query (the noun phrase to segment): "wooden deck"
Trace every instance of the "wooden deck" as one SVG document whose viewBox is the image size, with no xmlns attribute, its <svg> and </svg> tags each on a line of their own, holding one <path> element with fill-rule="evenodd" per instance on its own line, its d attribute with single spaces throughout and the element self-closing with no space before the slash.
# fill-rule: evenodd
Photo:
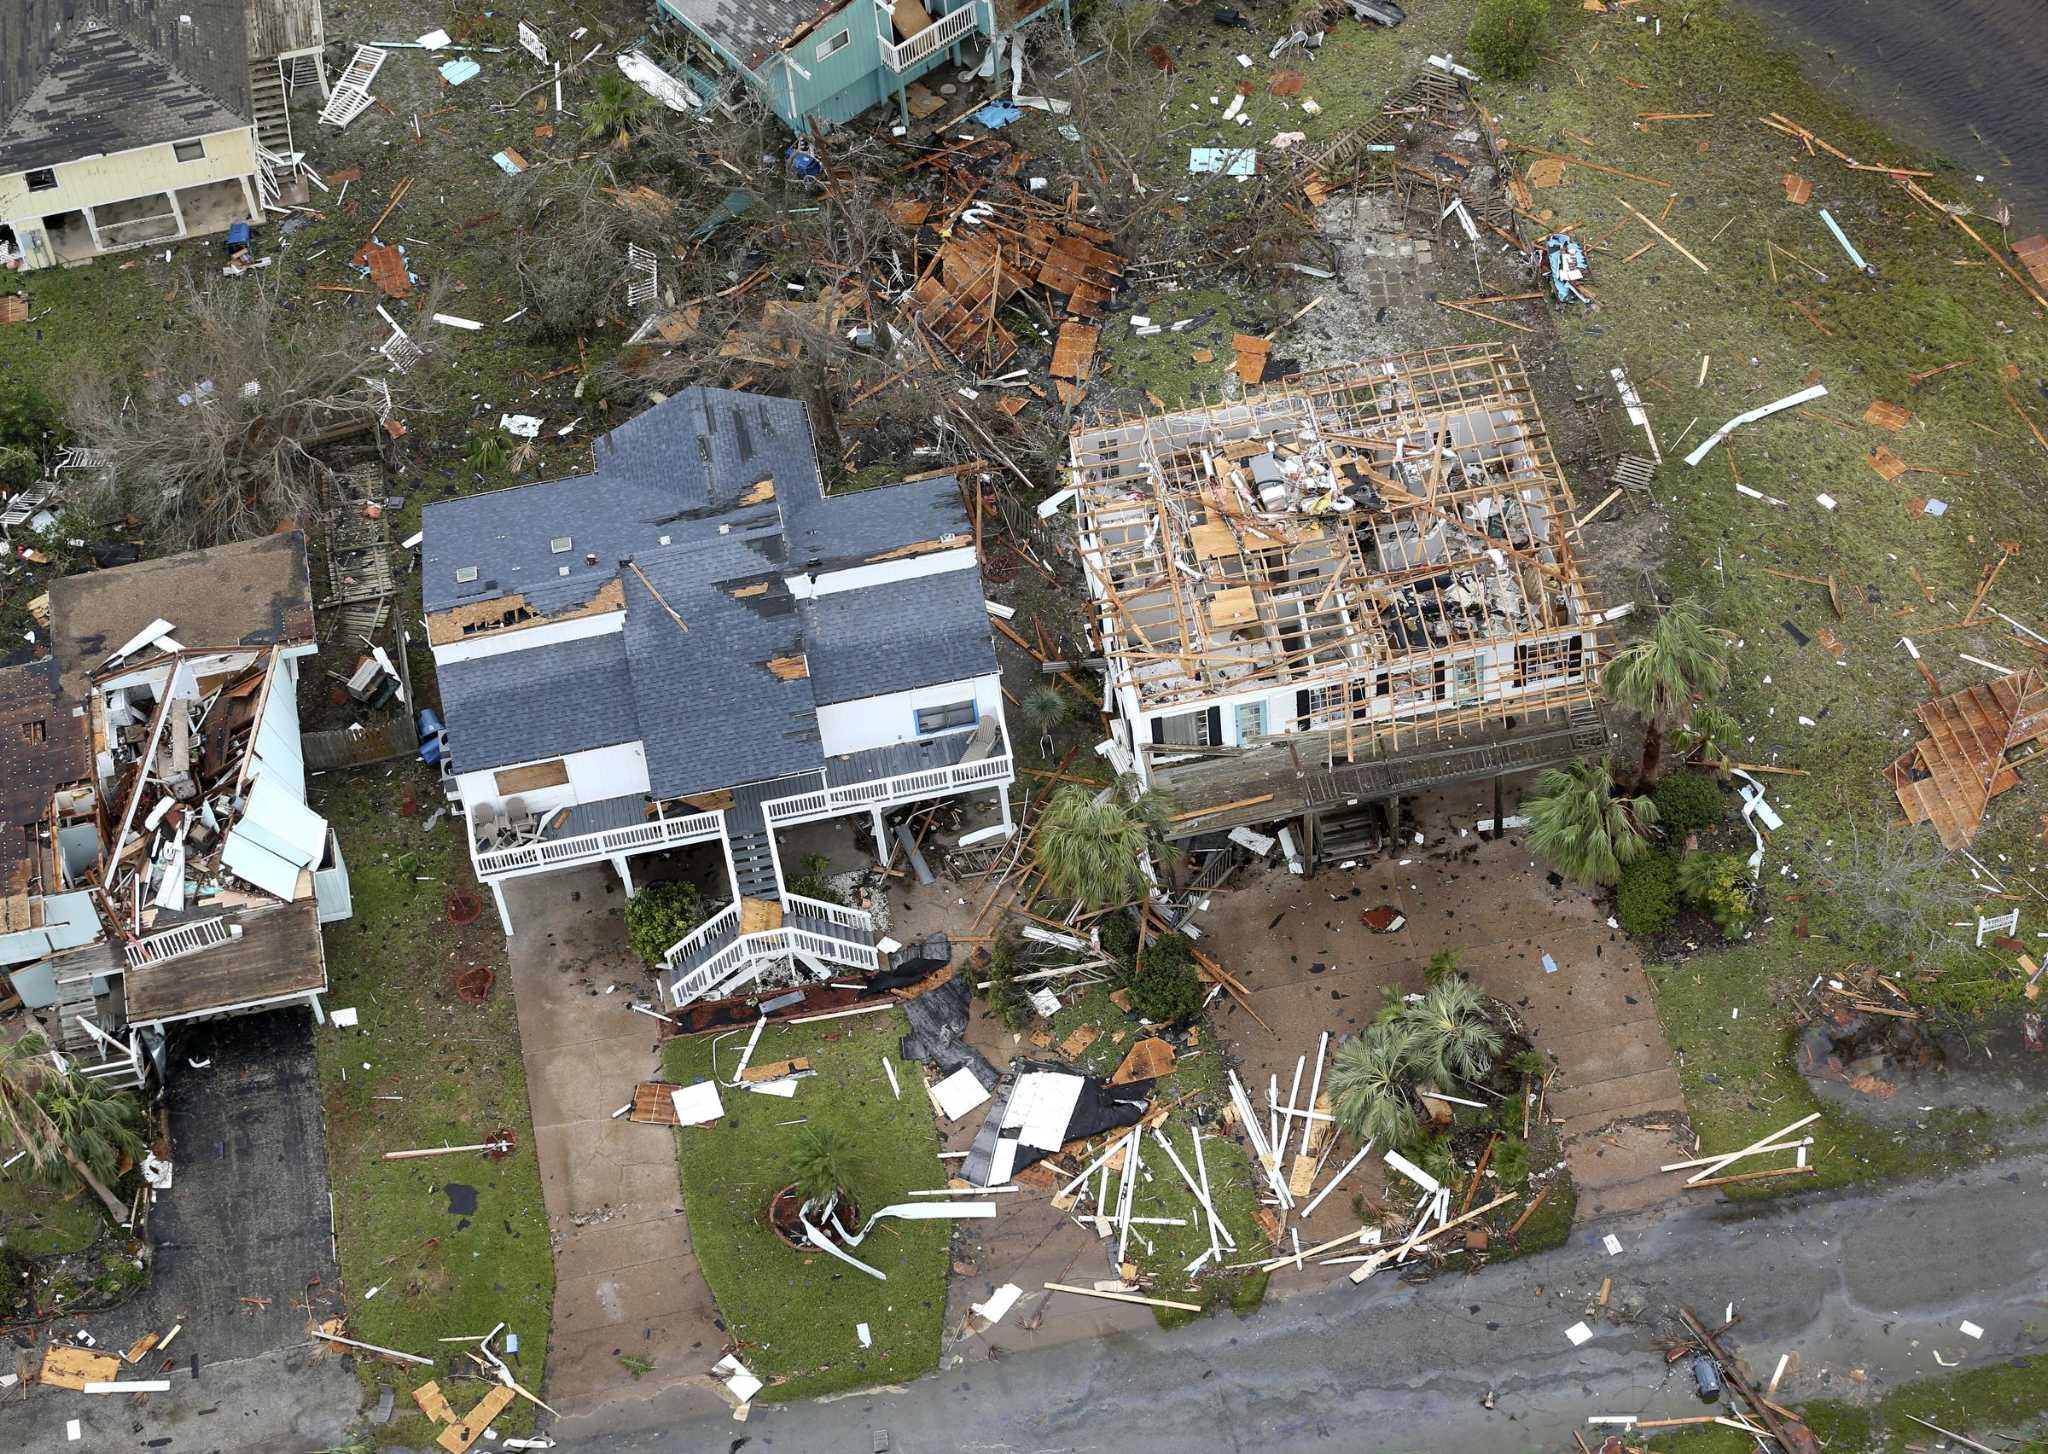
<svg viewBox="0 0 2048 1454">
<path fill-rule="evenodd" d="M 153 965 L 131 967 L 123 978 L 130 1024 L 172 1020 L 324 990 L 327 984 L 316 901 L 309 899 L 233 915 L 230 922 L 241 929 L 241 937 L 196 953 Z"/>
</svg>

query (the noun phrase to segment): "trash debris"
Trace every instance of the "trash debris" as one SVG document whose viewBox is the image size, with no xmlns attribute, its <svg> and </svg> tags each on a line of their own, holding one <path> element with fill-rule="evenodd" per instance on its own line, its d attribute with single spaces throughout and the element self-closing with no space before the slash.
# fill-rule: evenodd
<svg viewBox="0 0 2048 1454">
<path fill-rule="evenodd" d="M 1684 459 L 1688 466 L 1695 467 L 1709 452 L 1737 429 L 1781 411 L 1827 395 L 1829 391 L 1824 384 L 1815 384 L 1798 392 L 1738 415 L 1723 425 L 1704 440 Z"/>
<path fill-rule="evenodd" d="M 2048 672 L 2034 667 L 1918 705 L 1915 712 L 1928 736 L 1883 770 L 1911 824 L 1932 823 L 1945 847 L 1955 851 L 1966 849 L 1975 838 L 1991 799 L 2020 783 L 2010 758 L 2017 750 L 2048 736 Z"/>
</svg>

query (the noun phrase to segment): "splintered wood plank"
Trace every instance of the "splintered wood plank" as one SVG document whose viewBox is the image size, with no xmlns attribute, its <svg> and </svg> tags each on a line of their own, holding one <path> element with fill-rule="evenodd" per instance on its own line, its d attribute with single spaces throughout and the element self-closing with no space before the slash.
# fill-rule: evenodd
<svg viewBox="0 0 2048 1454">
<path fill-rule="evenodd" d="M 1782 179 L 1787 201 L 1794 204 L 1803 205 L 1811 198 L 1812 184 L 1810 180 L 1797 174 L 1785 174 Z"/>
<path fill-rule="evenodd" d="M 451 1454 L 466 1454 L 482 1435 L 496 1416 L 510 1403 L 514 1396 L 512 1389 L 502 1384 L 491 1389 L 467 1415 L 441 1432 L 437 1442 Z"/>
<path fill-rule="evenodd" d="M 1070 1034 L 1059 1046 L 1061 1052 L 1070 1059 L 1077 1058 L 1100 1037 L 1101 1032 L 1098 1027 L 1088 1024 L 1083 1024 Z"/>
<path fill-rule="evenodd" d="M 1239 334 L 1233 337 L 1232 344 L 1235 355 L 1235 369 L 1242 384 L 1249 385 L 1257 384 L 1263 380 L 1272 345 L 1269 339 Z"/>
<path fill-rule="evenodd" d="M 415 1402 L 428 1417 L 440 1423 L 451 1424 L 457 1422 L 458 1416 L 440 1389 L 437 1381 L 430 1381 L 412 1391 Z"/>
<path fill-rule="evenodd" d="M 1894 481 L 1906 472 L 1906 463 L 1901 457 L 1887 447 L 1880 446 L 1867 457 L 1867 463 L 1880 477 L 1888 481 Z"/>
<path fill-rule="evenodd" d="M 672 1092 L 683 1087 L 671 1083 L 650 1081 L 637 1084 L 634 1089 L 632 1108 L 627 1118 L 633 1123 L 674 1126 L 681 1124 L 673 1105 Z M 446 1418 L 453 1421 L 452 1409 Z"/>
<path fill-rule="evenodd" d="M 1134 1045 L 1108 1081 L 1109 1086 L 1120 1086 L 1134 1081 L 1155 1079 L 1172 1072 L 1176 1064 L 1176 1056 L 1169 1042 L 1157 1037 L 1148 1037 Z"/>
<path fill-rule="evenodd" d="M 750 1066 L 740 1073 L 739 1079 L 744 1083 L 764 1083 L 785 1078 L 811 1069 L 811 1062 L 805 1057 L 795 1057 Z"/>
<path fill-rule="evenodd" d="M 1913 417 L 1912 412 L 1880 399 L 1872 402 L 1862 417 L 1865 422 L 1895 432 L 1910 422 Z"/>
<path fill-rule="evenodd" d="M 1096 327 L 1069 320 L 1062 324 L 1057 338 L 1049 372 L 1053 378 L 1079 382 L 1087 381 L 1098 346 L 1099 331 Z"/>
<path fill-rule="evenodd" d="M 1561 184 L 1565 176 L 1567 164 L 1564 159 L 1556 157 L 1545 157 L 1537 160 L 1526 168 L 1526 183 L 1533 188 L 1544 189 L 1553 188 Z"/>
</svg>

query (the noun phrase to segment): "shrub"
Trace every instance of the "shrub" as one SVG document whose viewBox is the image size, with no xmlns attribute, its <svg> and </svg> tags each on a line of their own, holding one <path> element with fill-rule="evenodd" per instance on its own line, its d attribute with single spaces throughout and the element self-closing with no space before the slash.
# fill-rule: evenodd
<svg viewBox="0 0 2048 1454">
<path fill-rule="evenodd" d="M 1660 825 L 1673 840 L 1681 840 L 1691 833 L 1718 826 L 1727 816 L 1727 799 L 1722 789 L 1714 779 L 1700 772 L 1681 771 L 1658 784 L 1650 795 L 1659 813 Z"/>
<path fill-rule="evenodd" d="M 1017 982 L 1017 976 L 1029 967 L 1020 957 L 1024 943 L 1015 920 L 1006 919 L 990 944 L 986 997 L 991 1011 L 1005 1027 L 1014 1032 L 1021 1032 L 1030 1024 L 1035 1013 L 1028 1000 L 1024 987 Z"/>
<path fill-rule="evenodd" d="M 648 964 L 658 964 L 667 950 L 701 924 L 708 916 L 703 894 L 696 885 L 682 881 L 670 881 L 648 885 L 626 904 L 625 917 L 632 948 Z"/>
<path fill-rule="evenodd" d="M 0 376 L 0 487 L 18 489 L 36 481 L 41 471 L 41 465 L 57 423 L 55 412 L 48 399 L 28 381 L 17 376 Z"/>
<path fill-rule="evenodd" d="M 806 856 L 802 863 L 804 872 L 789 883 L 789 891 L 796 895 L 842 906 L 848 905 L 846 898 L 832 882 L 829 876 L 830 862 L 826 855 L 814 853 Z"/>
<path fill-rule="evenodd" d="M 1423 973 L 1426 984 L 1433 987 L 1442 981 L 1456 976 L 1459 972 L 1461 950 L 1454 948 L 1443 948 L 1432 953 L 1425 965 Z"/>
<path fill-rule="evenodd" d="M 1549 0 L 1481 0 L 1477 14 L 1468 34 L 1466 45 L 1479 70 L 1493 79 L 1512 80 L 1527 75 L 1537 64 L 1539 48 L 1547 38 Z"/>
<path fill-rule="evenodd" d="M 822 1203 L 844 1190 L 851 1167 L 851 1145 L 845 1134 L 832 1126 L 805 1127 L 799 1134 L 788 1163 L 789 1175 L 807 1202 Z"/>
<path fill-rule="evenodd" d="M 1695 852 L 1686 856 L 1678 865 L 1677 882 L 1679 891 L 1686 900 L 1708 914 L 1725 937 L 1739 937 L 1746 929 L 1752 913 L 1751 892 L 1744 860 L 1733 854 Z"/>
<path fill-rule="evenodd" d="M 1617 892 L 1616 913 L 1623 930 L 1633 936 L 1651 936 L 1667 930 L 1675 920 L 1677 909 L 1677 863 L 1670 853 L 1658 852 L 1640 858 L 1624 868 Z"/>
<path fill-rule="evenodd" d="M 1118 912 L 1105 917 L 1098 926 L 1099 943 L 1103 954 L 1127 968 L 1134 962 L 1137 945 L 1137 931 L 1135 921 L 1128 913 Z"/>
<path fill-rule="evenodd" d="M 1122 987 L 1130 992 L 1133 1012 L 1156 1024 L 1172 1024 L 1192 1017 L 1201 1007 L 1204 989 L 1194 970 L 1193 948 L 1181 934 L 1168 932 L 1148 942 L 1138 967 L 1123 977 Z"/>
</svg>

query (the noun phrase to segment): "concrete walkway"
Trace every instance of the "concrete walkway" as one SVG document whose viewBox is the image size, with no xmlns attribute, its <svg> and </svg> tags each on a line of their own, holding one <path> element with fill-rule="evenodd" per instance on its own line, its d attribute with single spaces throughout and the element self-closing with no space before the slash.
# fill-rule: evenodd
<svg viewBox="0 0 2048 1454">
<path fill-rule="evenodd" d="M 705 1372 L 724 1340 L 686 1232 L 672 1131 L 610 1118 L 631 1096 L 634 1083 L 659 1076 L 656 1023 L 627 1007 L 652 992 L 651 977 L 627 946 L 618 881 L 605 870 L 595 868 L 517 880 L 506 890 L 517 932 L 508 942 L 544 1196 L 556 1261 L 556 1291 L 546 1397 L 565 1413 L 596 1402 L 649 1396 Z M 636 1379 L 621 1358 L 651 1362 L 653 1370 Z"/>
</svg>

